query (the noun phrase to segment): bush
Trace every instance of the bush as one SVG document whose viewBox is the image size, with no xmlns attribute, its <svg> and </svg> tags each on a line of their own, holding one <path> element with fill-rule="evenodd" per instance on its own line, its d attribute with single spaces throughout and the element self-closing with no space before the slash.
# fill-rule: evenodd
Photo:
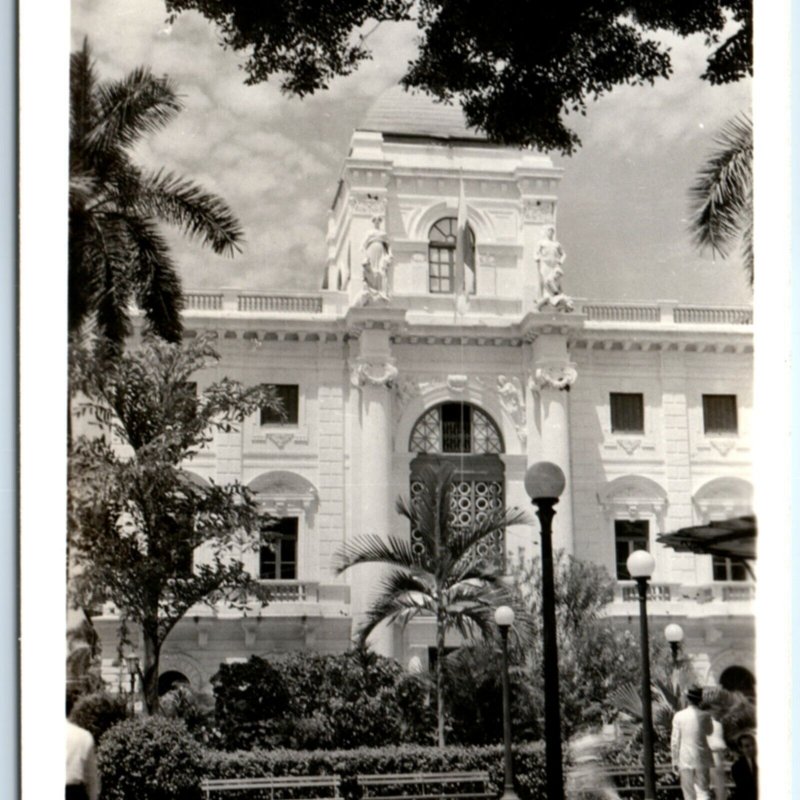
<svg viewBox="0 0 800 800">
<path fill-rule="evenodd" d="M 209 747 L 215 747 L 220 745 L 220 737 L 215 725 L 214 699 L 206 693 L 196 691 L 184 684 L 179 684 L 165 694 L 160 699 L 160 715 L 166 718 L 180 720 L 184 722 L 188 730 L 197 741 Z"/>
<path fill-rule="evenodd" d="M 430 715 L 425 713 L 425 691 L 420 681 L 406 674 L 396 661 L 355 650 L 336 655 L 299 652 L 266 660 L 255 656 L 240 664 L 223 664 L 213 679 L 217 726 L 224 747 L 228 749 L 247 749 L 253 747 L 287 747 L 299 749 L 342 748 L 424 741 L 435 727 Z"/>
<path fill-rule="evenodd" d="M 336 774 L 342 778 L 343 800 L 358 800 L 359 793 L 355 777 L 359 774 L 446 772 L 465 770 L 483 770 L 488 771 L 494 793 L 500 796 L 505 778 L 502 746 L 476 747 L 426 747 L 405 745 L 396 747 L 343 750 L 292 751 L 287 750 L 236 752 L 205 751 L 205 770 L 208 778 L 256 777 L 268 775 L 313 775 Z M 516 789 L 521 800 L 546 800 L 546 787 L 543 747 L 537 743 L 515 747 L 513 760 Z"/>
<path fill-rule="evenodd" d="M 108 729 L 128 718 L 128 714 L 126 698 L 121 695 L 115 695 L 104 692 L 95 692 L 90 694 L 83 695 L 77 699 L 70 714 L 70 718 L 73 723 L 89 731 L 98 744 Z"/>
<path fill-rule="evenodd" d="M 145 717 L 120 723 L 106 734 L 98 749 L 98 760 L 103 788 L 103 800 L 197 800 L 200 796 L 199 784 L 203 769 L 203 759 L 201 747 L 191 736 L 183 722 L 159 717 Z"/>
</svg>

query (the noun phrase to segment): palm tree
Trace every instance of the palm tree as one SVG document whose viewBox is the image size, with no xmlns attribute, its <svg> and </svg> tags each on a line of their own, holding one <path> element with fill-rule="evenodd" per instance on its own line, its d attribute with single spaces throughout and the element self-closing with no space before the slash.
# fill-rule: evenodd
<svg viewBox="0 0 800 800">
<path fill-rule="evenodd" d="M 96 76 L 86 39 L 82 48 L 71 55 L 70 74 L 69 311 L 69 332 L 76 335 L 87 321 L 94 320 L 97 333 L 113 346 L 120 346 L 130 328 L 128 305 L 134 300 L 143 311 L 147 326 L 158 335 L 172 342 L 180 340 L 182 299 L 179 276 L 158 223 L 167 222 L 221 254 L 234 254 L 242 237 L 241 227 L 224 201 L 178 175 L 161 170 L 153 172 L 142 170 L 132 162 L 130 152 L 141 136 L 160 130 L 183 108 L 175 87 L 167 78 L 155 78 L 146 67 L 139 67 L 120 80 L 100 82 Z"/>
<path fill-rule="evenodd" d="M 515 510 L 494 511 L 468 528 L 455 525 L 450 516 L 454 468 L 448 463 L 425 467 L 420 477 L 421 491 L 412 501 L 398 498 L 397 511 L 410 522 L 416 538 L 414 547 L 410 541 L 391 536 L 370 535 L 357 538 L 339 553 L 338 574 L 360 564 L 382 564 L 390 569 L 359 633 L 359 642 L 363 647 L 369 635 L 379 624 L 399 622 L 404 625 L 417 616 L 432 617 L 436 623 L 436 664 L 437 730 L 439 746 L 444 746 L 444 703 L 443 682 L 446 632 L 454 629 L 467 639 L 490 638 L 494 635 L 493 611 L 499 604 L 510 602 L 511 597 L 497 565 L 487 563 L 478 556 L 476 546 L 508 527 L 525 521 L 524 514 Z"/>
<path fill-rule="evenodd" d="M 719 147 L 700 170 L 690 191 L 692 218 L 689 227 L 699 248 L 711 247 L 712 253 L 725 257 L 737 244 L 741 245 L 743 264 L 752 286 L 754 275 L 753 244 L 753 187 L 752 183 L 753 141 L 752 119 L 743 113 L 729 121 L 715 140 Z"/>
</svg>

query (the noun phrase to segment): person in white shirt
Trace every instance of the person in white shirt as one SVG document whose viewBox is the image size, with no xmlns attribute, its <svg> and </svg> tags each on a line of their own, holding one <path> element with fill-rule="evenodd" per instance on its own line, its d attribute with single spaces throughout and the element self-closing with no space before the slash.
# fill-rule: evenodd
<svg viewBox="0 0 800 800">
<path fill-rule="evenodd" d="M 98 800 L 100 789 L 100 781 L 97 766 L 95 751 L 95 742 L 90 732 L 74 724 L 67 718 L 66 722 L 66 785 L 65 800 Z M 74 701 L 74 696 L 67 692 L 67 717 L 68 717 Z"/>
<path fill-rule="evenodd" d="M 714 732 L 710 715 L 700 709 L 699 705 L 702 700 L 702 688 L 692 687 L 687 692 L 688 706 L 674 715 L 672 724 L 671 753 L 673 768 L 679 775 L 684 800 L 710 800 L 709 789 L 709 771 L 713 761 L 708 737 Z"/>
</svg>

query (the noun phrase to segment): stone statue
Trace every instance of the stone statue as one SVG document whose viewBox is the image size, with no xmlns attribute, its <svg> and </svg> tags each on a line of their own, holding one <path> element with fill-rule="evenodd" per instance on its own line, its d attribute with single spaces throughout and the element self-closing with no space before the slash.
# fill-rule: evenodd
<svg viewBox="0 0 800 800">
<path fill-rule="evenodd" d="M 362 261 L 363 273 L 363 291 L 360 304 L 365 305 L 389 302 L 389 268 L 392 263 L 393 259 L 387 234 L 383 229 L 383 217 L 375 214 L 372 218 L 373 227 L 366 236 L 363 246 L 364 257 Z"/>
<path fill-rule="evenodd" d="M 560 244 L 555 238 L 555 227 L 549 224 L 545 229 L 545 238 L 538 243 L 536 253 L 541 285 L 541 294 L 537 304 L 540 311 L 548 305 L 559 311 L 571 311 L 575 308 L 572 299 L 563 293 L 561 282 L 563 275 L 562 265 L 565 259 L 565 254 Z"/>
</svg>

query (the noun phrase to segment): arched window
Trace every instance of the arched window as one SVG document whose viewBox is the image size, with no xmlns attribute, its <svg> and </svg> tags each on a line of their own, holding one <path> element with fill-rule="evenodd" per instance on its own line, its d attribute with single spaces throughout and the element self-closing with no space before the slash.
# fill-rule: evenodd
<svg viewBox="0 0 800 800">
<path fill-rule="evenodd" d="M 460 290 L 456 273 L 457 220 L 454 216 L 438 220 L 431 228 L 429 234 L 429 292 L 439 294 L 451 294 Z M 476 290 L 475 265 L 475 238 L 472 229 L 467 224 L 464 246 L 465 273 L 464 278 L 468 294 L 474 294 Z"/>
<path fill-rule="evenodd" d="M 409 448 L 411 452 L 433 454 L 498 454 L 504 452 L 502 437 L 498 427 L 490 417 L 478 408 L 467 403 L 449 402 L 438 405 L 426 412 L 415 424 L 411 434 Z"/>
<path fill-rule="evenodd" d="M 502 436 L 495 422 L 482 410 L 468 403 L 446 402 L 428 410 L 417 421 L 412 430 L 409 445 L 410 451 L 417 454 L 411 463 L 410 490 L 412 502 L 422 489 L 419 477 L 424 466 L 443 459 L 456 467 L 451 495 L 450 523 L 459 527 L 468 527 L 480 522 L 487 513 L 504 508 L 504 465 L 499 456 L 504 452 Z M 501 532 L 493 540 L 480 543 L 479 554 L 482 558 L 505 565 L 505 541 Z"/>
</svg>

